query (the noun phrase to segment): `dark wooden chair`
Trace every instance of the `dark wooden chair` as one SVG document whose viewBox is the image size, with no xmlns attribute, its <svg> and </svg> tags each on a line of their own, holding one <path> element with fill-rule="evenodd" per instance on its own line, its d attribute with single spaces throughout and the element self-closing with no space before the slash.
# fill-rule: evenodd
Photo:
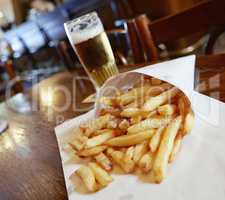
<svg viewBox="0 0 225 200">
<path fill-rule="evenodd" d="M 206 54 L 213 54 L 213 47 L 217 38 L 225 29 L 225 0 L 205 0 L 192 7 L 174 15 L 171 15 L 152 22 L 148 19 L 146 15 L 139 16 L 134 19 L 127 21 L 128 32 L 130 40 L 135 63 L 144 62 L 150 62 L 159 60 L 159 56 L 158 45 L 164 43 L 178 39 L 182 38 L 191 34 L 196 33 L 203 31 L 207 31 L 210 35 L 210 37 L 206 46 L 205 51 Z"/>
<path fill-rule="evenodd" d="M 112 10 L 114 14 L 114 18 L 117 19 L 127 19 L 135 16 L 135 7 L 132 2 L 133 1 L 125 0 L 110 0 L 110 5 Z"/>
</svg>

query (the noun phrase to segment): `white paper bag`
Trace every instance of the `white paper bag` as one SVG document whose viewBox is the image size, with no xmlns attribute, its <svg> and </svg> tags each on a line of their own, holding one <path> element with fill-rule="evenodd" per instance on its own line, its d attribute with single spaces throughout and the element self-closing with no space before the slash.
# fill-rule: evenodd
<svg viewBox="0 0 225 200">
<path fill-rule="evenodd" d="M 160 200 L 164 199 L 169 200 L 211 200 L 215 199 L 220 200 L 225 200 L 225 104 L 213 99 L 193 91 L 194 79 L 194 75 L 195 55 L 157 64 L 139 69 L 134 72 L 150 75 L 173 84 L 182 90 L 189 98 L 195 113 L 196 119 L 195 126 L 191 134 L 184 138 L 181 151 L 178 155 L 176 159 L 169 167 L 167 178 L 160 184 L 155 184 L 145 183 L 141 181 L 134 175 L 114 175 L 114 180 L 109 186 L 98 192 L 93 194 L 81 194 L 75 191 L 73 186 L 68 177 L 79 167 L 64 150 L 65 145 L 70 137 L 73 130 L 81 123 L 95 116 L 95 111 L 91 111 L 78 117 L 67 121 L 55 128 L 56 136 L 58 141 L 62 162 L 68 195 L 69 200 L 142 200 L 147 199 Z M 110 79 L 105 86 L 109 84 L 116 84 L 115 79 Z M 126 76 L 126 74 L 122 74 L 121 77 Z M 122 79 L 121 86 L 123 81 L 128 81 Z"/>
</svg>

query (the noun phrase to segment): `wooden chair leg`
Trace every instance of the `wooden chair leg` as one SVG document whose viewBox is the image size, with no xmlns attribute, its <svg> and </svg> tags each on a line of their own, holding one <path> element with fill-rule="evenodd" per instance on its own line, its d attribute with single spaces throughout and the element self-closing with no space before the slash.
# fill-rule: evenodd
<svg viewBox="0 0 225 200">
<path fill-rule="evenodd" d="M 136 22 L 139 34 L 139 36 L 141 39 L 143 48 L 144 48 L 146 54 L 147 60 L 147 61 L 151 62 L 153 61 L 157 61 L 159 60 L 159 56 L 157 48 L 155 44 L 151 33 L 149 29 L 149 25 L 150 21 L 147 17 L 146 15 L 141 15 L 135 19 L 135 23 Z"/>
<path fill-rule="evenodd" d="M 140 63 L 145 62 L 144 52 L 141 45 L 140 40 L 137 33 L 137 28 L 135 22 L 135 20 L 133 19 L 131 20 L 129 20 L 126 22 L 128 34 L 129 36 L 131 48 L 134 59 L 135 64 L 136 63 Z"/>
</svg>

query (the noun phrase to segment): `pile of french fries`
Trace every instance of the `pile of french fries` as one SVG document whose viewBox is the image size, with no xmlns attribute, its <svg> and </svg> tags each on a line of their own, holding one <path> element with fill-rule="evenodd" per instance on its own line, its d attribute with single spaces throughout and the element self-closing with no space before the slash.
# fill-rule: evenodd
<svg viewBox="0 0 225 200">
<path fill-rule="evenodd" d="M 183 137 L 191 132 L 194 122 L 194 114 L 191 108 L 189 100 L 182 91 L 170 84 L 155 78 L 145 77 L 140 79 L 140 82 L 127 91 L 118 91 L 114 98 L 103 97 L 99 100 L 105 106 L 101 110 L 99 116 L 86 124 L 82 124 L 76 132 L 76 138 L 69 143 L 76 155 L 84 159 L 88 158 L 89 162 L 78 169 L 70 177 L 78 176 L 86 188 L 90 192 L 96 192 L 111 183 L 113 179 L 111 175 L 114 167 L 118 166 L 126 173 L 134 173 L 141 170 L 141 173 L 151 175 L 155 183 L 159 183 L 165 179 L 167 170 L 168 163 L 170 163 L 174 160 L 180 149 Z"/>
</svg>

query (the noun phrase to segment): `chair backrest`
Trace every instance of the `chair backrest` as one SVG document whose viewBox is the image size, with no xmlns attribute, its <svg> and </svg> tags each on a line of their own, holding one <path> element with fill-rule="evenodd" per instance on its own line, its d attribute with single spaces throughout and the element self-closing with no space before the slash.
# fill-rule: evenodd
<svg viewBox="0 0 225 200">
<path fill-rule="evenodd" d="M 57 9 L 44 15 L 41 15 L 36 18 L 35 21 L 46 35 L 49 41 L 58 41 L 63 39 L 66 38 L 66 34 L 63 25 L 68 19 L 68 17 L 61 9 Z"/>
<path fill-rule="evenodd" d="M 224 27 L 225 23 L 225 0 L 206 0 L 199 3 L 194 6 L 179 13 L 162 18 L 151 23 L 144 14 L 136 18 L 135 19 L 135 25 L 137 28 L 139 37 L 142 42 L 143 48 L 148 56 L 146 56 L 148 61 L 158 60 L 159 56 L 157 49 L 158 44 L 176 40 L 197 32 L 203 31 L 209 31 L 216 27 L 220 27 Z M 214 33 L 211 42 L 216 40 Z M 208 52 L 212 52 L 212 43 L 211 45 L 211 49 L 208 49 Z M 221 30 L 225 30 L 224 28 Z M 217 36 L 219 35 L 217 32 Z"/>
<path fill-rule="evenodd" d="M 16 31 L 17 35 L 23 42 L 26 47 L 29 51 L 30 53 L 34 53 L 35 52 L 42 47 L 45 46 L 46 42 L 46 41 L 45 37 L 40 30 L 37 24 L 31 21 L 27 21 L 29 22 L 26 22 L 17 27 Z"/>
<path fill-rule="evenodd" d="M 19 57 L 26 52 L 26 49 L 23 43 L 19 37 L 18 36 L 16 32 L 16 29 L 12 29 L 12 30 L 6 32 L 3 37 L 5 38 L 5 39 L 9 44 L 12 49 L 14 57 Z"/>
<path fill-rule="evenodd" d="M 110 4 L 111 8 L 113 11 L 115 19 L 127 19 L 135 16 L 135 9 L 133 5 L 132 1 L 126 0 L 110 0 Z"/>
</svg>

